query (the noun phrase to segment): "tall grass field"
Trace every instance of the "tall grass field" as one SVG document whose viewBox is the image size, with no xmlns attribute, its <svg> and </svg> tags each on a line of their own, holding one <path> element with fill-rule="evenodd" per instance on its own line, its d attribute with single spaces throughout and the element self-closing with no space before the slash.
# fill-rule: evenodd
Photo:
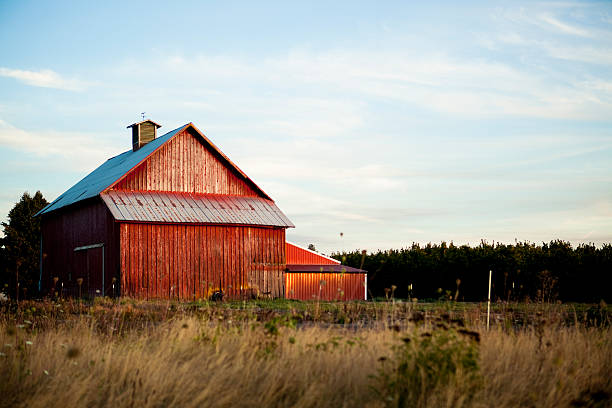
<svg viewBox="0 0 612 408">
<path fill-rule="evenodd" d="M 208 303 L 148 302 L 104 299 L 93 302 L 63 301 L 26 302 L 2 305 L 0 326 L 0 407 L 432 407 L 612 407 L 612 339 L 610 309 L 607 305 L 523 304 L 493 305 L 490 330 L 486 330 L 486 305 L 476 303 L 322 302 L 263 301 Z"/>
</svg>

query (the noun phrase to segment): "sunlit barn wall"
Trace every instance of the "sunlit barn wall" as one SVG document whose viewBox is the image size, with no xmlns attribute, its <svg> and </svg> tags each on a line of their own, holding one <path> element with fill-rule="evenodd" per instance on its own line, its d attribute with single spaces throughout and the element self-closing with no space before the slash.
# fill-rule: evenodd
<svg viewBox="0 0 612 408">
<path fill-rule="evenodd" d="M 366 299 L 366 273 L 347 273 L 338 261 L 294 244 L 286 242 L 287 271 L 285 275 L 285 295 L 287 299 L 306 300 L 359 300 Z M 303 265 L 300 272 L 291 271 L 291 265 Z M 336 271 L 330 273 L 330 269 Z"/>
<path fill-rule="evenodd" d="M 173 224 L 121 223 L 121 250 L 122 294 L 138 298 L 165 298 L 194 299 L 210 297 L 214 291 L 222 291 L 227 298 L 240 298 L 262 295 L 283 297 L 285 293 L 283 275 L 285 267 L 285 228 L 262 228 L 258 227 Z"/>
<path fill-rule="evenodd" d="M 362 300 L 366 298 L 366 274 L 357 273 L 285 273 L 285 282 L 286 298 L 300 300 Z"/>
</svg>

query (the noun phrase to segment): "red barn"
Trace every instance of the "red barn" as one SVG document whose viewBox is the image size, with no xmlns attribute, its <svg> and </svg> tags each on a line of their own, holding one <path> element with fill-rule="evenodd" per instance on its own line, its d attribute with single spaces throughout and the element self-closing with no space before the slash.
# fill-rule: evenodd
<svg viewBox="0 0 612 408">
<path fill-rule="evenodd" d="M 367 271 L 342 265 L 340 261 L 334 259 L 291 243 L 286 242 L 286 251 L 287 267 L 285 277 L 285 283 L 286 297 L 290 299 L 305 300 L 367 300 Z"/>
<path fill-rule="evenodd" d="M 201 132 L 191 123 L 156 138 L 156 131 L 160 126 L 151 120 L 130 125 L 134 148 L 108 160 L 39 212 L 42 233 L 40 286 L 43 291 L 62 290 L 68 294 L 128 296 L 140 298 L 171 298 L 188 299 L 205 298 L 217 291 L 228 297 L 243 297 L 263 294 L 282 298 L 285 293 L 284 271 L 286 267 L 285 229 L 294 226 L 266 194 Z"/>
</svg>

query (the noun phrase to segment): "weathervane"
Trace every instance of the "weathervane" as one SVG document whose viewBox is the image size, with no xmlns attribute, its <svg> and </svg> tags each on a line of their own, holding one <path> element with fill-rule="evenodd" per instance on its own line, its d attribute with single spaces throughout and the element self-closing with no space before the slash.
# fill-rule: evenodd
<svg viewBox="0 0 612 408">
<path fill-rule="evenodd" d="M 145 113 L 147 112 L 141 112 L 142 120 L 146 119 L 145 118 Z"/>
</svg>

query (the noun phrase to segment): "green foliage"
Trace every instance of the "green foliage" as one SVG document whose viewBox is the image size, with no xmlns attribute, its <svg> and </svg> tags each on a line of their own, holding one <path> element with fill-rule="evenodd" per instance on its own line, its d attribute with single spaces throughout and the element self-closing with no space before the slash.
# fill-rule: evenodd
<svg viewBox="0 0 612 408">
<path fill-rule="evenodd" d="M 3 264 L 0 270 L 0 282 L 8 284 L 8 295 L 16 297 L 16 283 L 19 282 L 19 296 L 35 296 L 38 291 L 40 243 L 40 218 L 32 217 L 48 203 L 39 190 L 34 196 L 30 196 L 27 192 L 23 194 L 20 200 L 8 214 L 8 223 L 2 223 L 4 236 L 0 241 L 2 252 Z"/>
<path fill-rule="evenodd" d="M 265 339 L 262 340 L 259 345 L 259 349 L 257 355 L 262 358 L 272 358 L 279 345 L 278 339 L 282 328 L 296 329 L 299 318 L 298 316 L 290 315 L 278 315 L 270 318 L 263 323 L 263 327 L 265 335 Z M 289 339 L 290 344 L 294 344 L 296 339 Z"/>
<path fill-rule="evenodd" d="M 465 330 L 441 329 L 419 335 L 415 334 L 402 338 L 402 343 L 392 347 L 392 356 L 378 359 L 381 365 L 374 377 L 374 390 L 383 400 L 388 407 L 407 407 L 430 406 L 432 398 L 443 389 L 450 388 L 455 390 L 456 399 L 461 398 L 463 402 L 469 401 L 481 385 L 478 362 L 478 333 Z"/>
<path fill-rule="evenodd" d="M 266 334 L 270 336 L 274 337 L 278 336 L 281 327 L 285 327 L 295 329 L 297 326 L 298 317 L 294 316 L 280 315 L 272 318 L 264 323 L 264 329 Z"/>
<path fill-rule="evenodd" d="M 452 243 L 428 244 L 424 246 L 414 244 L 408 248 L 365 254 L 359 250 L 347 253 L 340 253 L 331 255 L 349 266 L 366 269 L 368 273 L 368 289 L 373 297 L 383 297 L 395 285 L 394 298 L 416 297 L 420 299 L 436 299 L 476 301 L 486 300 L 489 269 L 493 271 L 492 300 L 522 301 L 527 300 L 548 302 L 555 301 L 598 302 L 603 299 L 608 303 L 612 301 L 612 293 L 609 289 L 612 283 L 612 244 L 605 244 L 599 248 L 591 244 L 582 244 L 575 248 L 568 242 L 558 240 L 538 245 L 526 242 L 518 242 L 513 245 L 481 243 L 476 248 L 465 245 L 457 246 Z"/>
</svg>

